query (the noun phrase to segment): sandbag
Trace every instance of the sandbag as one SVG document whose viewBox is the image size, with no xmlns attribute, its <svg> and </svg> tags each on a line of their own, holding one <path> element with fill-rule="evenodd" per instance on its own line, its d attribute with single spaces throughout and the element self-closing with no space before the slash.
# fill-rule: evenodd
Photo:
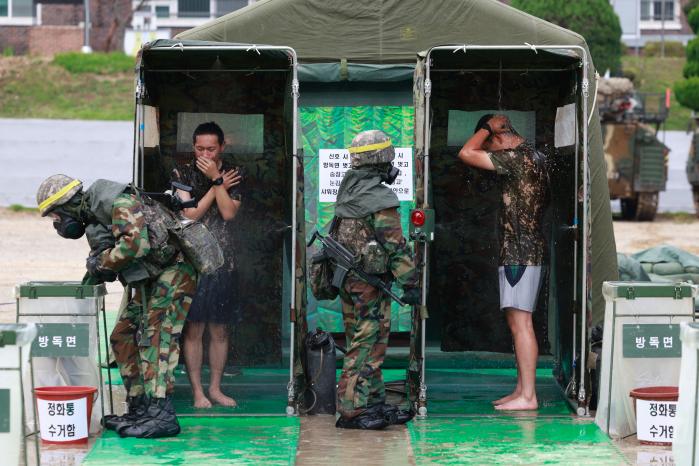
<svg viewBox="0 0 699 466">
<path fill-rule="evenodd" d="M 680 262 L 662 262 L 660 263 L 650 264 L 650 270 L 646 269 L 648 272 L 659 275 L 672 275 L 681 274 L 685 273 L 685 269 Z"/>
<path fill-rule="evenodd" d="M 617 252 L 617 258 L 619 273 L 619 279 L 623 281 L 651 281 L 644 266 L 639 262 L 628 256 Z"/>
</svg>

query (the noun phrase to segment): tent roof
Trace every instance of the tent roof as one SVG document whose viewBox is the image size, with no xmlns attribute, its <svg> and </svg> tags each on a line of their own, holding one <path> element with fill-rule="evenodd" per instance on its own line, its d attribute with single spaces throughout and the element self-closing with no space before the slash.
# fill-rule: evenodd
<svg viewBox="0 0 699 466">
<path fill-rule="evenodd" d="M 182 33 L 176 38 L 222 42 L 266 43 L 290 46 L 296 50 L 301 63 L 328 62 L 344 60 L 357 63 L 415 63 L 416 53 L 441 44 L 498 45 L 532 44 L 539 45 L 578 45 L 586 47 L 584 39 L 579 35 L 527 14 L 494 0 L 430 0 L 428 9 L 424 0 L 260 0 L 254 4 Z"/>
</svg>

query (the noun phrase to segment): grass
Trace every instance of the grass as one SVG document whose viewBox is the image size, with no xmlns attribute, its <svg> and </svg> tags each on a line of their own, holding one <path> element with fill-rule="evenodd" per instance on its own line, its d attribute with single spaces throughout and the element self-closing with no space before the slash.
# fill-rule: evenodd
<svg viewBox="0 0 699 466">
<path fill-rule="evenodd" d="M 686 58 L 674 57 L 643 57 L 628 55 L 622 58 L 623 69 L 634 73 L 636 77 L 635 86 L 640 92 L 657 93 L 665 92 L 666 88 L 672 88 L 675 81 L 683 79 L 682 71 Z M 665 130 L 686 130 L 690 119 L 691 111 L 679 105 L 673 91 L 671 99 L 671 106 L 668 119 L 665 124 Z"/>
<path fill-rule="evenodd" d="M 0 56 L 0 118 L 50 118 L 100 120 L 132 120 L 134 104 L 133 91 L 134 86 L 133 75 L 134 59 L 121 53 L 99 54 L 66 53 L 57 55 L 52 61 L 39 58 Z M 681 78 L 685 58 L 669 57 L 665 58 L 651 57 L 623 56 L 622 60 L 624 69 L 635 73 L 637 88 L 642 92 L 663 92 Z M 666 123 L 666 130 L 686 130 L 691 111 L 680 106 L 673 93 L 669 118 Z"/>
<path fill-rule="evenodd" d="M 666 219 L 671 221 L 675 223 L 687 224 L 688 223 L 694 223 L 698 220 L 696 215 L 694 213 L 686 212 L 667 212 L 657 214 L 656 218 L 661 219 Z"/>
<path fill-rule="evenodd" d="M 134 84 L 132 72 L 111 72 L 104 74 L 79 71 L 72 73 L 63 67 L 45 59 L 20 57 L 0 57 L 0 118 L 41 118 L 103 120 L 131 120 L 133 116 L 134 101 L 133 92 Z M 86 70 L 88 65 L 78 69 Z"/>
<path fill-rule="evenodd" d="M 13 212 L 39 212 L 39 209 L 35 207 L 27 207 L 20 204 L 13 204 L 9 206 L 9 210 Z"/>
<path fill-rule="evenodd" d="M 53 63 L 74 74 L 90 73 L 99 74 L 105 74 L 126 73 L 133 70 L 135 65 L 135 58 L 120 52 L 106 53 L 96 53 L 86 54 L 79 52 L 58 53 L 53 59 Z"/>
</svg>

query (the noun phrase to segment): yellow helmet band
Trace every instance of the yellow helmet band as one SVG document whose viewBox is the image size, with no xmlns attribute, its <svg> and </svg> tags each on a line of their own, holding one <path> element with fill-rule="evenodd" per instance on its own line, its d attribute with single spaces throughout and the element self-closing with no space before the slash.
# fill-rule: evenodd
<svg viewBox="0 0 699 466">
<path fill-rule="evenodd" d="M 47 209 L 54 203 L 61 198 L 68 192 L 75 187 L 82 183 L 76 179 L 71 182 L 51 196 L 49 197 L 40 204 L 39 207 L 40 212 L 43 212 Z"/>
<path fill-rule="evenodd" d="M 353 147 L 349 147 L 348 149 L 350 153 L 359 153 L 385 149 L 393 144 L 389 138 L 387 141 L 382 142 L 368 145 Z"/>
</svg>

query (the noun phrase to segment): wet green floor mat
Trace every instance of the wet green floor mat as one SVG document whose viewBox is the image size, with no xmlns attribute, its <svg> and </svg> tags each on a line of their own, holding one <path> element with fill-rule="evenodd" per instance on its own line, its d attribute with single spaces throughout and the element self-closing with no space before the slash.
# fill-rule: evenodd
<svg viewBox="0 0 699 466">
<path fill-rule="evenodd" d="M 246 417 L 232 418 L 180 418 L 182 432 L 176 437 L 160 439 L 123 439 L 113 432 L 107 432 L 97 441 L 83 464 L 99 466 L 120 465 L 140 465 L 144 466 L 159 465 L 224 465 L 228 464 L 245 465 L 283 465 L 294 464 L 299 434 L 299 419 L 294 417 Z"/>
<path fill-rule="evenodd" d="M 245 415 L 273 415 L 286 416 L 285 410 L 287 405 L 287 386 L 289 379 L 289 373 L 288 369 L 241 368 L 232 373 L 224 373 L 222 380 L 222 389 L 225 394 L 234 398 L 239 405 L 235 408 L 225 407 L 216 405 L 208 409 L 197 409 L 192 406 L 192 392 L 186 373 L 181 368 L 176 371 L 176 381 L 174 397 L 176 412 L 180 415 L 226 415 L 230 416 Z M 208 388 L 206 382 L 209 378 L 208 370 L 204 370 L 201 378 L 205 381 L 204 389 Z"/>
<path fill-rule="evenodd" d="M 611 443 L 592 421 L 579 421 L 573 418 L 551 417 L 523 417 L 516 418 L 500 416 L 447 418 L 441 417 L 417 420 L 408 424 L 414 457 L 417 465 L 438 464 L 453 464 L 504 465 L 527 464 L 535 465 L 548 464 L 573 465 L 613 465 L 626 464 L 625 458 Z"/>
<path fill-rule="evenodd" d="M 237 375 L 224 375 L 222 383 L 223 391 L 237 400 L 238 407 L 234 408 L 215 406 L 209 409 L 195 409 L 192 404 L 192 393 L 185 374 L 181 369 L 176 371 L 177 381 L 174 398 L 177 415 L 203 416 L 210 415 L 224 416 L 251 415 L 284 415 L 287 403 L 287 385 L 289 377 L 288 369 L 275 369 L 241 368 Z M 382 371 L 386 382 L 405 380 L 405 370 L 396 369 Z M 203 374 L 203 380 L 208 380 L 208 372 Z M 337 379 L 342 371 L 337 370 Z"/>
<path fill-rule="evenodd" d="M 511 393 L 516 384 L 516 369 L 428 369 L 426 380 L 428 391 L 428 416 L 441 415 L 453 416 L 464 415 L 488 415 L 496 413 L 491 402 L 496 399 Z M 540 407 L 538 411 L 540 415 L 570 415 L 570 409 L 559 387 L 551 375 L 551 368 L 537 369 L 537 395 Z"/>
</svg>

